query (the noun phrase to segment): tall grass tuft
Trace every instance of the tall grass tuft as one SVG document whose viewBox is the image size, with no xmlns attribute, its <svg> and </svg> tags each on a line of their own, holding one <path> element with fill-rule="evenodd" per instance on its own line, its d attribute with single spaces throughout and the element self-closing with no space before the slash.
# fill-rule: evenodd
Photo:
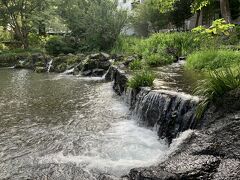
<svg viewBox="0 0 240 180">
<path fill-rule="evenodd" d="M 149 87 L 153 86 L 153 82 L 155 78 L 155 76 L 152 72 L 145 69 L 146 70 L 139 71 L 134 73 L 133 77 L 128 81 L 128 86 L 134 89 L 137 89 L 141 87 Z"/>
<path fill-rule="evenodd" d="M 188 56 L 187 61 L 186 67 L 192 69 L 203 70 L 201 69 L 214 70 L 220 68 L 225 68 L 230 67 L 235 64 L 239 64 L 240 62 L 240 53 L 239 51 L 225 50 L 204 50 L 206 51 L 202 51 L 196 52 Z"/>
<path fill-rule="evenodd" d="M 144 68 L 144 65 L 142 61 L 140 60 L 135 60 L 133 61 L 129 64 L 130 71 L 131 70 L 140 70 Z"/>
<path fill-rule="evenodd" d="M 200 82 L 194 91 L 194 94 L 203 98 L 203 99 L 200 103 L 197 110 L 197 118 L 201 118 L 209 103 L 215 103 L 217 99 L 222 97 L 228 92 L 235 89 L 240 87 L 240 72 L 239 68 L 235 71 L 229 68 L 218 70 L 209 72 L 209 77 L 206 79 Z"/>
</svg>

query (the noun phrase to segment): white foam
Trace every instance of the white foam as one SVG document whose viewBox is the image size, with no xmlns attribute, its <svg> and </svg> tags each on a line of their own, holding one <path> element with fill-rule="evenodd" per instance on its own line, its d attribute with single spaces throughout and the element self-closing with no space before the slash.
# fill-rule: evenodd
<svg viewBox="0 0 240 180">
<path fill-rule="evenodd" d="M 140 127 L 137 124 L 134 120 L 124 121 L 112 124 L 112 127 L 104 133 L 100 140 L 102 145 L 85 152 L 82 156 L 71 156 L 73 155 L 64 156 L 62 152 L 48 156 L 42 159 L 42 162 L 49 162 L 65 163 L 72 162 L 82 166 L 85 164 L 87 169 L 95 169 L 99 170 L 103 172 L 112 173 L 119 176 L 123 174 L 128 172 L 131 168 L 145 166 L 149 166 L 154 164 L 164 157 L 168 149 L 168 146 L 163 140 L 159 141 L 156 132 L 146 128 Z"/>
</svg>

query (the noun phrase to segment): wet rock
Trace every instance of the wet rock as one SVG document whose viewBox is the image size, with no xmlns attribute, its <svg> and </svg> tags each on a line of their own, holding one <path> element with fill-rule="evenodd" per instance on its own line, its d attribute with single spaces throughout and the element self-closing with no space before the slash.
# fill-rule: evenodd
<svg viewBox="0 0 240 180">
<path fill-rule="evenodd" d="M 90 57 L 90 59 L 97 59 L 101 61 L 105 61 L 109 59 L 110 57 L 110 55 L 106 53 L 101 52 L 101 53 L 92 54 L 88 57 Z"/>
<path fill-rule="evenodd" d="M 94 76 L 103 76 L 105 72 L 105 70 L 103 69 L 93 69 L 92 74 Z"/>
<path fill-rule="evenodd" d="M 240 110 L 240 88 L 237 88 L 237 89 L 227 92 L 224 96 L 218 99 L 217 98 L 216 106 L 227 112 L 233 112 L 235 111 Z"/>
<path fill-rule="evenodd" d="M 150 179 L 157 180 L 178 180 L 179 178 L 176 174 L 165 172 L 167 171 L 164 171 L 160 168 L 157 169 L 153 168 L 154 169 L 148 168 L 136 168 L 131 170 L 129 176 L 130 176 L 129 180 L 146 180 Z"/>
<path fill-rule="evenodd" d="M 43 73 L 47 71 L 45 67 L 36 67 L 35 70 L 36 73 Z"/>
<path fill-rule="evenodd" d="M 77 66 L 82 69 L 80 70 L 83 72 L 88 71 L 88 72 L 90 71 L 95 74 L 88 74 L 90 75 L 97 76 L 101 76 L 108 70 L 111 65 L 111 62 L 109 60 L 110 55 L 103 53 L 96 53 L 98 54 L 93 54 L 89 56 L 83 61 L 81 65 Z M 103 72 L 98 70 L 101 69 L 105 71 Z M 95 70 L 98 69 L 97 71 Z M 95 73 L 93 72 L 96 71 Z M 85 74 L 87 73 L 82 73 Z"/>
<path fill-rule="evenodd" d="M 122 55 L 117 54 L 113 54 L 112 56 L 111 54 L 111 59 L 115 59 L 113 60 L 117 62 L 119 61 L 123 61 L 124 60 L 124 56 Z"/>
<path fill-rule="evenodd" d="M 108 73 L 106 74 L 105 79 L 108 81 L 112 81 L 114 82 L 113 87 L 114 91 L 119 95 L 122 95 L 127 89 L 127 85 L 128 79 L 127 74 L 123 71 L 119 69 L 115 66 L 111 66 L 109 69 Z"/>
<path fill-rule="evenodd" d="M 84 76 L 89 76 L 93 73 L 92 72 L 91 70 L 86 70 L 88 71 L 83 71 L 81 74 Z"/>
<path fill-rule="evenodd" d="M 99 180 L 120 180 L 121 179 L 113 176 L 111 175 L 103 174 L 99 176 L 98 179 Z M 121 180 L 123 180 L 125 179 L 122 179 Z"/>
<path fill-rule="evenodd" d="M 123 64 L 127 67 L 128 67 L 130 63 L 137 59 L 137 57 L 135 56 L 128 56 L 125 60 Z"/>
<path fill-rule="evenodd" d="M 56 72 L 61 73 L 67 70 L 67 64 L 66 63 L 62 63 L 58 65 L 54 68 L 55 73 Z"/>
<path fill-rule="evenodd" d="M 178 150 L 174 152 L 163 162 L 156 166 L 145 168 L 138 168 L 137 173 L 142 179 L 146 178 L 141 174 L 149 173 L 148 179 L 153 179 L 156 177 L 153 172 L 162 172 L 162 171 L 175 174 L 177 178 L 175 179 L 212 179 L 221 180 L 230 179 L 234 180 L 236 179 L 240 179 L 240 149 L 239 151 L 240 144 L 239 140 L 240 136 L 240 121 L 235 117 L 240 117 L 240 112 L 236 112 L 233 114 L 225 114 L 223 117 L 211 116 L 216 120 L 208 126 L 205 126 L 202 130 L 196 131 L 179 146 Z M 129 174 L 132 179 L 137 179 L 132 172 L 136 172 L 136 169 L 133 169 Z"/>
</svg>

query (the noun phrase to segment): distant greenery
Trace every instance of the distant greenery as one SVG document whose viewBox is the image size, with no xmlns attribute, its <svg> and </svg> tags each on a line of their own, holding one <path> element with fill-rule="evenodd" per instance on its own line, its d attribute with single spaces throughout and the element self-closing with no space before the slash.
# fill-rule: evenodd
<svg viewBox="0 0 240 180">
<path fill-rule="evenodd" d="M 112 53 L 125 54 L 131 55 L 133 54 L 137 54 L 142 56 L 144 61 L 150 66 L 159 66 L 169 64 L 178 59 L 178 57 L 184 56 L 200 48 L 200 41 L 195 39 L 195 34 L 193 33 L 175 32 L 177 33 L 158 33 L 154 34 L 148 38 L 143 39 L 134 37 L 125 37 L 121 36 L 116 42 L 112 49 Z"/>
<path fill-rule="evenodd" d="M 73 36 L 79 39 L 82 46 L 85 46 L 85 49 L 90 50 L 105 50 L 110 48 L 117 39 L 122 29 L 125 25 L 127 20 L 127 12 L 123 10 L 117 8 L 117 2 L 109 0 L 99 1 L 74 0 L 73 0 L 69 1 L 66 1 L 59 3 L 59 9 L 61 17 L 64 19 L 72 33 Z"/>
<path fill-rule="evenodd" d="M 150 71 L 145 69 L 145 70 L 135 72 L 133 75 L 133 76 L 128 82 L 128 86 L 134 89 L 137 89 L 141 87 L 149 87 L 153 86 L 153 82 L 155 78 L 154 74 Z"/>
<path fill-rule="evenodd" d="M 45 47 L 47 52 L 51 55 L 55 55 L 54 56 L 61 54 L 62 52 L 63 54 L 74 53 L 76 50 L 68 44 L 67 43 L 62 37 L 56 36 L 52 36 L 46 43 Z"/>
<path fill-rule="evenodd" d="M 225 93 L 240 87 L 240 72 L 239 68 L 235 70 L 235 71 L 230 68 L 226 68 L 226 69 L 217 70 L 213 71 L 210 71 L 209 76 L 209 77 L 199 83 L 196 88 L 194 94 L 203 98 L 203 99 L 200 103 L 197 110 L 197 117 L 200 118 L 203 114 L 203 113 L 206 109 L 209 103 L 215 103 L 217 99 L 223 97 Z"/>
<path fill-rule="evenodd" d="M 240 53 L 239 51 L 225 50 L 204 50 L 206 51 L 202 51 L 196 52 L 188 56 L 187 61 L 186 67 L 188 68 L 200 70 L 212 70 L 220 68 L 229 67 L 236 65 L 240 63 Z"/>
</svg>

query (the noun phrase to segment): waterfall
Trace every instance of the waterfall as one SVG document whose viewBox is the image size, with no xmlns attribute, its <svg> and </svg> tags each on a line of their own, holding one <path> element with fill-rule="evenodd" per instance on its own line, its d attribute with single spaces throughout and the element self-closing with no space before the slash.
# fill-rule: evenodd
<svg viewBox="0 0 240 180">
<path fill-rule="evenodd" d="M 110 66 L 109 72 L 106 76 L 106 80 L 113 81 L 113 88 L 118 95 L 122 95 L 127 103 L 130 107 L 134 116 L 138 119 L 138 121 L 148 127 L 150 127 L 157 131 L 159 137 L 168 139 L 169 144 L 175 138 L 182 132 L 189 129 L 194 129 L 198 124 L 195 115 L 196 109 L 198 104 L 200 100 L 198 97 L 179 92 L 167 90 L 153 90 L 150 88 L 141 88 L 140 92 L 136 90 L 131 89 L 127 87 L 127 83 L 129 76 L 122 70 L 114 66 Z"/>
<path fill-rule="evenodd" d="M 67 70 L 63 72 L 63 74 L 70 75 L 70 74 L 74 74 L 74 71 L 75 67 L 72 68 Z"/>
<path fill-rule="evenodd" d="M 134 113 L 141 122 L 145 125 L 149 127 L 154 127 L 157 131 L 160 138 L 166 138 L 170 143 L 179 133 L 188 129 L 192 129 L 195 127 L 196 123 L 195 113 L 197 105 L 200 98 L 189 95 L 182 93 L 172 91 L 160 90 L 151 90 L 144 87 L 137 96 L 134 111 Z"/>
<path fill-rule="evenodd" d="M 47 64 L 47 72 L 49 73 L 52 67 L 53 59 L 51 59 Z"/>
</svg>

